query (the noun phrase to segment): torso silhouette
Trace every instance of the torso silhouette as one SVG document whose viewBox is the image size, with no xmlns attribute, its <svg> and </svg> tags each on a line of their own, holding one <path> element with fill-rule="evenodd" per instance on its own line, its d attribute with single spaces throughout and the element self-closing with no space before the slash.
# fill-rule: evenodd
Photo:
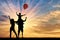
<svg viewBox="0 0 60 40">
<path fill-rule="evenodd" d="M 15 23 L 13 19 L 10 19 L 11 28 L 14 29 Z"/>
<path fill-rule="evenodd" d="M 23 21 L 24 20 L 20 19 L 19 18 L 18 23 L 19 28 L 23 28 Z"/>
<path fill-rule="evenodd" d="M 21 19 L 21 15 L 18 15 L 18 18 Z"/>
</svg>

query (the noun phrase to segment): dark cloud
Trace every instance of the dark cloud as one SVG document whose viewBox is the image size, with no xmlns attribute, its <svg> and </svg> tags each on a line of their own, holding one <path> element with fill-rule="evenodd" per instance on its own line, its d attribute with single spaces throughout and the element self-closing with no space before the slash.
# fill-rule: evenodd
<svg viewBox="0 0 60 40">
<path fill-rule="evenodd" d="M 0 15 L 3 16 L 1 17 L 8 18 L 8 16 L 4 15 Z"/>
<path fill-rule="evenodd" d="M 0 21 L 2 21 L 2 22 L 7 20 L 8 17 L 6 16 L 8 15 L 4 15 L 4 14 L 1 10 L 0 13 Z"/>
<path fill-rule="evenodd" d="M 8 18 L 6 15 L 0 15 L 0 21 L 6 21 Z"/>
</svg>

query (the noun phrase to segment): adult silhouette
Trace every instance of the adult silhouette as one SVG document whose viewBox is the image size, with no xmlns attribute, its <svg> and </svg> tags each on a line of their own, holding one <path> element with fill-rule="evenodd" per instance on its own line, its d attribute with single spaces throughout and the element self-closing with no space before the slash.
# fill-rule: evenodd
<svg viewBox="0 0 60 40">
<path fill-rule="evenodd" d="M 16 22 L 18 26 L 18 38 L 21 30 L 22 34 L 22 38 L 23 36 L 23 25 L 24 23 L 22 22 L 25 22 L 27 18 L 26 16 L 25 20 L 22 20 L 22 18 L 20 18 L 26 14 L 22 15 L 21 14 L 20 12 L 19 15 L 17 13 L 18 18 L 17 22 Z"/>
<path fill-rule="evenodd" d="M 11 26 L 10 29 L 10 37 L 11 39 L 12 32 L 12 30 L 15 34 L 17 38 L 17 35 L 14 28 L 15 27 L 15 23 L 14 19 L 11 19 L 10 16 L 8 16 L 10 21 Z"/>
</svg>

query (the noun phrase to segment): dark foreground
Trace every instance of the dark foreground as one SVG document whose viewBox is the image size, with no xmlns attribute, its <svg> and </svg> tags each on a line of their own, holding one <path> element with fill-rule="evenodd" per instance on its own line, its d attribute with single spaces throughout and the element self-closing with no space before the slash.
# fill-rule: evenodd
<svg viewBox="0 0 60 40">
<path fill-rule="evenodd" d="M 49 39 L 47 40 L 54 39 L 52 40 L 56 39 L 54 40 L 59 39 L 60 39 L 60 38 L 0 38 L 0 40 L 16 40 L 14 39 L 19 40 L 26 40 L 24 39 L 29 40 L 44 40 Z"/>
</svg>

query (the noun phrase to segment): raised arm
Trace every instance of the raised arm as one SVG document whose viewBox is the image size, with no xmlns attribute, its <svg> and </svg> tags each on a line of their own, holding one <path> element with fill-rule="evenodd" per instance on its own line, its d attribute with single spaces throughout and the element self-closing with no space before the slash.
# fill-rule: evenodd
<svg viewBox="0 0 60 40">
<path fill-rule="evenodd" d="M 26 14 L 22 15 L 20 16 L 25 16 Z"/>
<path fill-rule="evenodd" d="M 18 17 L 17 11 L 16 14 Z"/>
<path fill-rule="evenodd" d="M 27 18 L 27 16 L 24 21 L 25 22 Z"/>
<path fill-rule="evenodd" d="M 10 19 L 10 16 L 7 17 Z"/>
</svg>

